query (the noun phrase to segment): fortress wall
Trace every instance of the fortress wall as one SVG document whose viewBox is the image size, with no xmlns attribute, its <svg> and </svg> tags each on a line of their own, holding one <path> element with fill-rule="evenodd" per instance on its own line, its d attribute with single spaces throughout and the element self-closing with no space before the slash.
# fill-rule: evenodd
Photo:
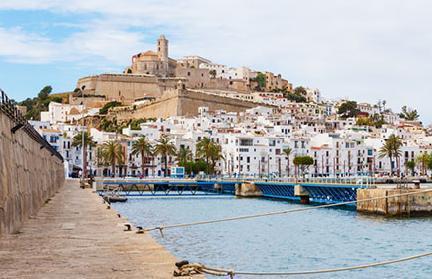
<svg viewBox="0 0 432 279">
<path fill-rule="evenodd" d="M 153 117 L 162 118 L 166 118 L 175 115 L 179 115 L 178 109 L 179 99 L 177 94 L 170 92 L 172 93 L 165 93 L 164 97 L 155 101 L 148 105 L 144 107 L 139 108 L 135 110 L 125 111 L 116 111 L 116 116 L 118 120 L 123 120 L 143 118 L 155 118 Z"/>
<path fill-rule="evenodd" d="M 12 135 L 11 129 L 15 124 L 0 110 L 0 234 L 5 233 L 14 233 L 18 232 L 22 224 L 28 217 L 36 214 L 39 209 L 64 183 L 64 167 L 62 161 L 45 149 L 40 149 L 41 144 L 30 138 L 28 134 L 21 129 Z"/>
<path fill-rule="evenodd" d="M 88 77 L 80 79 L 77 84 L 78 89 L 85 85 L 85 91 L 90 91 L 97 95 L 104 95 L 108 101 L 116 100 L 131 104 L 136 99 L 141 98 L 145 96 L 160 97 L 162 93 L 162 89 L 167 87 L 174 86 L 175 82 L 159 82 L 157 77 L 152 76 L 120 75 L 122 74 L 114 75 L 103 75 Z"/>
<path fill-rule="evenodd" d="M 142 118 L 159 117 L 166 118 L 170 116 L 193 116 L 198 114 L 198 107 L 208 107 L 210 111 L 220 110 L 224 110 L 228 112 L 241 112 L 254 107 L 258 106 L 258 104 L 241 100 L 203 93 L 185 90 L 173 90 L 165 93 L 162 98 L 144 107 L 139 108 L 134 111 L 121 111 L 116 113 L 117 119 L 124 120 L 135 118 Z"/>
<path fill-rule="evenodd" d="M 257 107 L 258 104 L 246 101 L 210 94 L 192 91 L 181 91 L 179 99 L 179 115 L 186 116 L 192 116 L 197 115 L 199 107 L 208 107 L 209 111 L 224 110 L 228 112 L 241 112 L 246 110 L 250 108 Z"/>
</svg>

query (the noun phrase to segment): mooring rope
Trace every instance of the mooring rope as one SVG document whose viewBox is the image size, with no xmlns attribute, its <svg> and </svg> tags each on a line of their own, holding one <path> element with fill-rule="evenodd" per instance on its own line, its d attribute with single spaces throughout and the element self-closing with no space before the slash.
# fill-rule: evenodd
<svg viewBox="0 0 432 279">
<path fill-rule="evenodd" d="M 194 222 L 169 225 L 162 225 L 154 227 L 147 228 L 143 228 L 140 232 L 147 232 L 157 230 L 162 234 L 164 229 L 168 229 L 175 228 L 185 227 L 208 224 L 225 222 L 256 218 L 277 215 L 287 214 L 289 213 L 306 211 L 333 207 L 346 205 L 358 203 L 383 199 L 414 195 L 425 193 L 432 192 L 432 189 L 427 189 L 427 190 L 389 195 L 384 196 L 380 197 L 376 197 L 359 200 L 343 202 L 334 204 L 328 204 L 310 207 L 302 207 L 286 210 L 269 212 L 257 214 L 232 217 L 225 218 L 221 219 L 215 219 L 211 220 Z"/>
<path fill-rule="evenodd" d="M 304 271 L 282 272 L 260 272 L 238 271 L 228 269 L 209 267 L 202 264 L 186 264 L 178 268 L 179 269 L 178 276 L 189 275 L 196 273 L 205 273 L 218 276 L 229 276 L 232 278 L 236 275 L 263 276 L 286 276 L 303 275 L 307 275 L 338 272 L 362 269 L 393 264 L 403 262 L 409 261 L 424 257 L 431 256 L 432 252 L 428 252 L 407 257 L 390 260 L 359 265 L 346 267 L 332 268 L 328 269 L 308 270 Z"/>
</svg>

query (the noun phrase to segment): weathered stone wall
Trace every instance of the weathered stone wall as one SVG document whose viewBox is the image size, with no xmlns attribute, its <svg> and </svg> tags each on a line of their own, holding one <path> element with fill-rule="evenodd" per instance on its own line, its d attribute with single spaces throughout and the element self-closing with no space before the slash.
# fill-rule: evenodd
<svg viewBox="0 0 432 279">
<path fill-rule="evenodd" d="M 366 202 L 357 202 L 357 211 L 366 213 L 370 213 L 388 216 L 420 215 L 432 215 L 432 192 L 428 192 L 415 195 L 410 195 L 398 197 L 378 199 Z M 420 189 L 357 189 L 357 200 L 361 200 L 365 199 L 396 195 L 404 193 L 423 191 Z"/>
<path fill-rule="evenodd" d="M 139 118 L 144 118 L 159 117 L 166 118 L 170 116 L 194 116 L 198 114 L 198 107 L 208 107 L 210 111 L 223 110 L 230 112 L 241 112 L 259 105 L 256 103 L 210 94 L 187 90 L 167 90 L 163 96 L 152 103 L 134 110 L 116 112 L 116 116 L 118 120 L 123 120 Z"/>
<path fill-rule="evenodd" d="M 21 225 L 28 217 L 36 214 L 38 210 L 56 191 L 64 182 L 64 169 L 62 161 L 45 149 L 40 149 L 41 145 L 29 137 L 23 130 L 19 130 L 14 134 L 10 133 L 14 123 L 4 114 L 0 110 L 0 234 L 5 233 L 13 233 L 18 232 Z"/>
</svg>

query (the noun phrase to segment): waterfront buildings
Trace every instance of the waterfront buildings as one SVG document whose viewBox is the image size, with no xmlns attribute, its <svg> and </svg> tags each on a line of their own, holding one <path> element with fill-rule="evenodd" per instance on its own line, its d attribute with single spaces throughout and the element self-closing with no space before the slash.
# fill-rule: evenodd
<svg viewBox="0 0 432 279">
<path fill-rule="evenodd" d="M 422 154 L 432 152 L 432 138 L 418 122 L 400 120 L 398 115 L 387 111 L 387 115 L 392 115 L 393 121 L 378 128 L 371 126 L 356 126 L 356 118 L 342 118 L 336 114 L 326 115 L 325 104 L 312 102 L 302 103 L 293 103 L 284 101 L 274 107 L 257 106 L 242 112 L 228 112 L 223 110 L 211 111 L 206 107 L 201 107 L 195 117 L 176 116 L 148 121 L 140 124 L 138 128 L 126 127 L 120 133 L 106 132 L 90 127 L 86 128 L 97 145 L 115 140 L 121 143 L 125 159 L 121 166 L 116 169 L 116 175 L 121 174 L 131 176 L 163 176 L 165 171 L 162 156 L 146 157 L 144 169 L 140 155 L 132 155 L 132 144 L 138 138 L 144 136 L 154 145 L 163 133 L 168 135 L 177 149 L 184 147 L 189 148 L 195 155 L 197 142 L 206 137 L 220 145 L 223 158 L 216 163 L 216 173 L 225 176 L 243 176 L 254 177 L 259 176 L 284 177 L 298 174 L 292 160 L 297 156 L 311 156 L 314 162 L 308 172 L 310 176 L 354 176 L 370 174 L 386 175 L 398 167 L 401 173 L 407 176 L 410 172 L 406 166 L 406 162 L 414 160 Z M 82 152 L 80 146 L 71 146 L 72 138 L 81 132 L 81 126 L 64 123 L 62 114 L 53 114 L 59 117 L 46 121 L 32 121 L 33 125 L 64 157 L 68 163 L 70 173 L 82 167 Z M 401 155 L 397 160 L 393 159 L 391 163 L 388 157 L 380 156 L 380 149 L 388 138 L 394 134 L 402 139 Z M 98 175 L 112 175 L 109 166 L 99 165 L 97 158 L 97 148 L 88 148 L 89 170 Z M 277 94 L 269 93 L 265 96 L 260 92 L 255 102 L 265 104 L 268 98 L 276 101 L 281 97 Z M 177 166 L 178 162 L 175 156 L 168 156 L 168 167 Z M 289 158 L 284 152 L 285 148 L 291 150 Z M 422 167 L 417 165 L 415 172 L 420 173 Z"/>
</svg>

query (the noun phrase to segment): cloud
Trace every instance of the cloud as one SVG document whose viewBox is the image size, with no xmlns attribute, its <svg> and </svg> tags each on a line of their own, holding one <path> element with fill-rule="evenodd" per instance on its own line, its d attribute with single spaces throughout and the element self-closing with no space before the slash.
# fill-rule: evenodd
<svg viewBox="0 0 432 279">
<path fill-rule="evenodd" d="M 325 96 L 334 97 L 346 96 L 363 101 L 375 101 L 385 98 L 394 109 L 407 103 L 418 108 L 431 121 L 432 114 L 424 103 L 430 97 L 429 86 L 432 71 L 432 34 L 429 30 L 432 20 L 429 14 L 432 4 L 425 0 L 405 1 L 401 0 L 361 1 L 357 0 L 349 1 L 338 0 L 272 1 L 239 0 L 201 1 L 196 0 L 174 1 L 153 1 L 75 0 L 65 1 L 43 0 L 37 1 L 0 1 L 0 10 L 49 10 L 54 13 L 79 14 L 85 18 L 79 30 L 61 41 L 55 41 L 48 37 L 17 28 L 0 29 L 0 40 L 8 39 L 8 46 L 0 45 L 0 56 L 10 61 L 30 63 L 48 63 L 68 61 L 84 64 L 88 67 L 118 67 L 120 72 L 129 62 L 130 56 L 138 51 L 154 48 L 154 39 L 158 33 L 165 33 L 170 41 L 170 53 L 174 58 L 190 54 L 199 54 L 217 62 L 236 66 L 245 65 L 282 74 L 296 85 L 301 84 L 320 88 Z"/>
</svg>

